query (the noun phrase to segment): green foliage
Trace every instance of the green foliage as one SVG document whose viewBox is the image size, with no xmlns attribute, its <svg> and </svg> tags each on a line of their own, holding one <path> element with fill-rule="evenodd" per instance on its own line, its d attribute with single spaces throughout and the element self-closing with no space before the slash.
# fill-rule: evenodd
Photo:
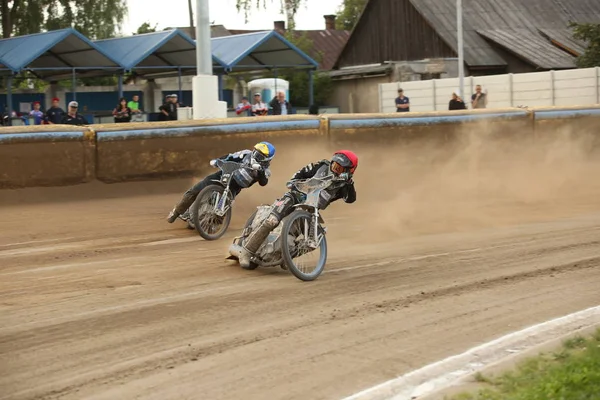
<svg viewBox="0 0 600 400">
<path fill-rule="evenodd" d="M 295 17 L 300 6 L 304 0 L 278 0 L 281 14 L 286 16 L 287 30 L 294 30 L 295 26 Z M 273 5 L 274 0 L 266 1 L 268 0 L 236 0 L 236 7 L 238 12 L 244 11 L 245 22 L 248 23 L 248 18 L 253 8 L 260 9 L 267 9 L 267 3 Z"/>
<path fill-rule="evenodd" d="M 336 29 L 349 31 L 353 29 L 357 22 L 368 0 L 343 0 L 343 2 L 336 14 Z"/>
<path fill-rule="evenodd" d="M 290 85 L 290 97 L 289 101 L 295 106 L 306 107 L 310 106 L 309 101 L 309 76 L 307 70 L 288 70 L 281 74 L 281 78 L 289 81 Z M 333 87 L 332 81 L 328 74 L 320 73 L 314 73 L 313 77 L 314 99 L 314 103 L 319 106 L 327 105 L 328 99 L 332 93 Z M 313 49 L 313 42 L 308 37 L 306 33 L 301 35 L 294 33 L 288 32 L 285 37 L 302 51 L 308 54 L 312 54 L 313 58 L 319 63 L 322 59 L 322 54 L 314 54 Z"/>
<path fill-rule="evenodd" d="M 590 400 L 599 398 L 600 388 L 600 328 L 592 337 L 587 339 L 578 337 L 566 341 L 558 353 L 541 355 L 527 360 L 520 364 L 516 370 L 508 372 L 495 379 L 479 377 L 478 381 L 490 384 L 476 393 L 465 393 L 452 397 L 453 400 L 502 400 L 506 399 L 523 400 L 570 399 Z"/>
<path fill-rule="evenodd" d="M 127 0 L 0 0 L 0 8 L 2 15 L 2 31 L 4 38 L 73 27 L 85 36 L 93 40 L 113 37 L 120 32 L 122 24 L 127 13 Z M 19 75 L 17 88 L 29 88 L 28 78 L 36 79 L 32 82 L 36 90 L 44 91 L 48 84 L 26 73 Z M 87 78 L 78 80 L 79 84 L 90 86 L 101 85 L 114 85 L 118 82 L 115 77 L 102 77 L 100 78 Z M 60 82 L 61 86 L 71 87 L 71 80 L 65 80 L 64 82 Z"/>
<path fill-rule="evenodd" d="M 2 32 L 4 38 L 71 27 L 75 28 L 85 36 L 94 40 L 112 37 L 119 32 L 127 12 L 127 0 L 0 0 L 0 8 L 2 16 Z"/>
<path fill-rule="evenodd" d="M 584 53 L 577 58 L 576 63 L 579 68 L 587 68 L 600 66 L 600 23 L 570 23 L 569 26 L 573 31 L 573 36 L 575 39 L 583 41 L 587 43 L 587 47 Z"/>
<path fill-rule="evenodd" d="M 136 32 L 132 33 L 134 35 L 139 34 L 143 34 L 156 32 L 157 28 L 157 24 L 153 24 L 155 25 L 153 26 L 148 22 L 144 22 L 137 30 Z"/>
</svg>

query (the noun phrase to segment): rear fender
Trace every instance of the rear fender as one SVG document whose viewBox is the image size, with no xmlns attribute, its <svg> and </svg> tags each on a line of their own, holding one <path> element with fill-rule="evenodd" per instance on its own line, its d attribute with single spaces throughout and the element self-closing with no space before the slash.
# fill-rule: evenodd
<svg viewBox="0 0 600 400">
<path fill-rule="evenodd" d="M 306 211 L 312 214 L 314 213 L 315 209 L 314 207 L 303 204 L 299 204 L 292 207 L 295 209 L 301 209 Z M 318 215 L 318 222 L 322 224 L 326 223 L 325 222 L 320 213 Z"/>
</svg>

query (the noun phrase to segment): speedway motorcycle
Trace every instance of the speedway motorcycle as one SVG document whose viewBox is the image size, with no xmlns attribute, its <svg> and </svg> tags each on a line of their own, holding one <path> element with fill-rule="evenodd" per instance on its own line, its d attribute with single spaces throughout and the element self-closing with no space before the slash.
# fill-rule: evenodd
<svg viewBox="0 0 600 400">
<path fill-rule="evenodd" d="M 293 206 L 294 210 L 289 215 L 282 219 L 278 226 L 267 237 L 252 259 L 249 269 L 255 269 L 259 267 L 274 267 L 279 266 L 285 270 L 289 270 L 294 276 L 303 281 L 313 281 L 323 272 L 327 258 L 326 228 L 319 210 L 327 205 L 331 195 L 325 190 L 336 182 L 336 178 L 331 175 L 323 177 L 315 177 L 304 180 L 291 181 L 292 192 L 301 199 L 300 203 Z M 229 249 L 229 259 L 239 261 L 239 257 L 243 240 L 267 218 L 271 211 L 271 206 L 263 205 L 258 208 L 247 221 L 241 236 L 235 238 Z M 303 260 L 305 257 L 316 261 Z"/>
<path fill-rule="evenodd" d="M 215 166 L 219 168 L 222 172 L 220 180 L 212 180 L 210 184 L 200 191 L 195 201 L 185 213 L 180 216 L 181 219 L 187 222 L 189 229 L 194 229 L 198 232 L 200 236 L 206 240 L 216 240 L 225 234 L 229 226 L 232 215 L 232 209 L 235 199 L 230 187 L 233 180 L 243 189 L 249 187 L 252 178 L 251 174 L 255 170 L 261 169 L 259 164 L 248 165 L 236 162 L 226 161 L 217 158 Z"/>
</svg>

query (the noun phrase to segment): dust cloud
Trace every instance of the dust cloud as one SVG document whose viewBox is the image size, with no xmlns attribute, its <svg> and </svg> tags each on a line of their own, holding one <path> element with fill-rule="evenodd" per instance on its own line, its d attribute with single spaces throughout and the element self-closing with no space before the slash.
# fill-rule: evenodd
<svg viewBox="0 0 600 400">
<path fill-rule="evenodd" d="M 359 239 L 373 242 L 389 238 L 484 228 L 561 218 L 600 210 L 600 149 L 598 136 L 568 129 L 551 133 L 537 132 L 535 139 L 529 133 L 510 132 L 501 124 L 481 123 L 466 126 L 450 139 L 439 139 L 444 136 L 443 128 L 437 133 L 383 145 L 373 145 L 367 141 L 334 145 L 327 141 L 275 143 L 277 154 L 272 164 L 272 176 L 266 188 L 255 185 L 241 194 L 236 201 L 231 229 L 239 229 L 258 204 L 270 204 L 286 192 L 285 184 L 298 169 L 310 162 L 330 157 L 333 151 L 342 148 L 353 150 L 359 155 L 360 161 L 355 177 L 358 201 L 350 206 L 337 201 L 322 213 L 326 221 L 332 218 L 348 218 L 347 233 L 331 230 L 332 235 L 359 235 Z M 34 188 L 2 192 L 0 205 L 22 207 L 27 203 L 95 201 L 104 199 L 129 198 L 129 204 L 136 204 L 135 198 L 145 197 L 154 199 L 156 219 L 161 221 L 188 188 L 213 169 L 208 167 L 191 179 L 103 184 L 98 182 L 70 187 Z"/>
<path fill-rule="evenodd" d="M 456 231 L 530 222 L 569 216 L 596 209 L 600 198 L 600 154 L 593 149 L 594 136 L 581 135 L 565 130 L 559 133 L 535 138 L 497 135 L 487 124 L 479 124 L 464 132 L 459 142 L 442 144 L 429 142 L 417 143 L 393 149 L 372 149 L 364 152 L 362 168 L 355 181 L 362 195 L 361 209 L 368 208 L 373 213 L 369 229 L 370 235 L 409 235 L 423 233 Z"/>
<path fill-rule="evenodd" d="M 465 127 L 454 140 L 444 141 L 433 138 L 416 140 L 387 147 L 348 143 L 337 147 L 351 149 L 359 155 L 360 161 L 355 177 L 358 199 L 354 205 L 334 204 L 324 212 L 325 219 L 342 215 L 354 220 L 353 225 L 360 227 L 360 237 L 375 241 L 395 235 L 400 237 L 431 233 L 449 232 L 493 227 L 554 219 L 597 210 L 600 202 L 600 152 L 594 149 L 595 136 L 565 130 L 547 135 L 537 132 L 535 140 L 530 134 L 504 134 L 505 126 L 483 122 Z M 285 182 L 302 166 L 312 161 L 330 157 L 334 149 L 329 143 L 306 144 L 280 148 L 272 166 L 273 176 L 267 188 L 253 187 L 241 196 L 236 204 L 237 217 L 244 221 L 257 204 L 270 204 L 285 192 Z"/>
</svg>

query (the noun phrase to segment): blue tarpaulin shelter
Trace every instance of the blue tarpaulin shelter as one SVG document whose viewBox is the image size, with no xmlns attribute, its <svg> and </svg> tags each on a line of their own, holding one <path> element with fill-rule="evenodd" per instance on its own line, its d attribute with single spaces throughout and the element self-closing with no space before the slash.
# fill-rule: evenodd
<svg viewBox="0 0 600 400">
<path fill-rule="evenodd" d="M 8 76 L 8 107 L 12 110 L 11 90 L 13 75 L 28 70 L 40 79 L 51 81 L 72 78 L 75 93 L 75 78 L 106 75 L 119 75 L 119 95 L 122 96 L 123 73 L 132 72 L 147 79 L 171 76 L 178 76 L 181 90 L 181 75 L 196 75 L 196 43 L 188 35 L 177 29 L 92 42 L 74 29 L 69 28 L 60 30 L 0 40 L 0 74 Z M 291 68 L 308 70 L 310 80 L 309 98 L 312 105 L 312 74 L 319 64 L 275 31 L 266 31 L 215 38 L 211 39 L 213 71 L 219 78 L 220 99 L 223 98 L 222 76 L 229 73 L 255 71 L 267 69 L 277 74 L 277 70 Z"/>
<path fill-rule="evenodd" d="M 228 71 L 251 71 L 264 69 L 291 68 L 315 70 L 319 64 L 282 36 L 275 31 L 263 31 L 237 35 L 225 36 L 211 39 L 213 57 L 217 57 L 225 63 Z"/>
<path fill-rule="evenodd" d="M 27 70 L 42 80 L 53 81 L 72 78 L 74 88 L 76 76 L 90 77 L 117 73 L 122 67 L 117 61 L 96 46 L 88 39 L 74 29 L 69 28 L 60 30 L 5 39 L 0 40 L 0 74 L 8 76 L 7 93 L 8 110 L 12 110 L 12 80 L 14 75 Z"/>
<path fill-rule="evenodd" d="M 272 70 L 277 78 L 277 70 L 289 68 L 308 70 L 309 78 L 309 103 L 313 104 L 313 71 L 317 69 L 318 63 L 303 52 L 285 38 L 275 31 L 264 31 L 238 35 L 225 36 L 211 39 L 213 57 L 217 57 L 225 63 L 228 72 L 254 71 L 265 69 Z"/>
<path fill-rule="evenodd" d="M 18 73 L 26 70 L 30 71 L 40 78 L 46 80 L 52 80 L 63 79 L 71 77 L 73 69 L 78 70 L 80 75 L 91 76 L 96 75 L 106 75 L 108 69 L 112 73 L 122 68 L 118 61 L 96 46 L 88 39 L 74 29 L 68 28 L 60 30 L 5 39 L 0 40 L 0 57 L 1 71 L 5 74 Z"/>
<path fill-rule="evenodd" d="M 133 71 L 139 76 L 149 78 L 175 76 L 179 76 L 179 89 L 181 97 L 181 76 L 185 74 L 196 74 L 196 44 L 192 39 L 180 30 L 175 30 L 162 31 L 125 37 L 94 41 L 94 44 L 104 51 L 112 55 L 119 63 L 125 71 Z M 213 55 L 213 71 L 218 74 L 223 74 L 226 68 L 225 64 Z M 122 83 L 120 79 L 119 91 L 122 92 Z"/>
</svg>

